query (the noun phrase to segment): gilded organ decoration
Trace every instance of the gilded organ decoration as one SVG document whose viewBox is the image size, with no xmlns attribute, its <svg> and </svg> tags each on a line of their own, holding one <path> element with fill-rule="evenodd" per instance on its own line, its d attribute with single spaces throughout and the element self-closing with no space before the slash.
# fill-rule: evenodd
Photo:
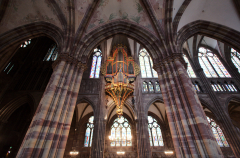
<svg viewBox="0 0 240 158">
<path fill-rule="evenodd" d="M 132 94 L 134 90 L 134 86 L 133 83 L 137 75 L 139 74 L 140 70 L 139 66 L 134 61 L 132 57 L 128 57 L 127 48 L 126 46 L 119 44 L 118 45 L 113 47 L 112 52 L 113 53 L 112 57 L 108 57 L 107 61 L 105 62 L 101 68 L 101 72 L 105 77 L 105 79 L 107 83 L 105 87 L 106 92 L 112 97 L 116 105 L 117 111 L 116 111 L 119 117 L 123 115 L 123 105 L 128 96 Z"/>
</svg>

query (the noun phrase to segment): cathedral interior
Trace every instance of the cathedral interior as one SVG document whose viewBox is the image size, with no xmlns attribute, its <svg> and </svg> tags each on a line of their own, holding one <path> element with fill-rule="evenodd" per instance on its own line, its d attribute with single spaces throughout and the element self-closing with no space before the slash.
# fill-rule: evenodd
<svg viewBox="0 0 240 158">
<path fill-rule="evenodd" d="M 0 0 L 0 158 L 146 158 L 240 158 L 240 0 L 235 0 Z"/>
</svg>

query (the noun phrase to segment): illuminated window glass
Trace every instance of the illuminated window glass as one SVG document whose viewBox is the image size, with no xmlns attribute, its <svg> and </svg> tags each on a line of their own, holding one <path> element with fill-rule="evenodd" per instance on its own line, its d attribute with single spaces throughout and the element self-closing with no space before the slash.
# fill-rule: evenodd
<svg viewBox="0 0 240 158">
<path fill-rule="evenodd" d="M 201 48 L 200 46 L 198 55 L 200 64 L 203 69 L 204 73 L 205 73 L 206 77 L 216 77 L 214 78 L 221 77 L 227 77 L 227 78 L 231 77 L 231 76 L 221 62 L 215 54 L 214 54 L 209 50 L 202 47 Z"/>
<path fill-rule="evenodd" d="M 240 74 L 240 53 L 238 53 L 235 49 L 231 48 L 231 59 L 236 68 L 237 68 L 239 72 Z"/>
<path fill-rule="evenodd" d="M 150 82 L 149 83 L 149 90 L 150 92 L 154 92 L 153 84 Z"/>
<path fill-rule="evenodd" d="M 158 76 L 157 72 L 153 69 L 153 63 L 151 58 L 146 50 L 147 49 L 141 49 L 139 54 L 139 58 L 140 66 L 141 70 L 142 78 L 157 78 Z"/>
<path fill-rule="evenodd" d="M 24 42 L 24 43 L 20 45 L 21 48 L 25 48 L 26 47 L 30 44 L 31 44 L 31 39 L 28 40 Z"/>
<path fill-rule="evenodd" d="M 211 127 L 213 133 L 219 146 L 222 147 L 229 147 L 229 145 L 222 131 L 218 125 L 216 124 L 214 120 L 208 117 L 207 118 L 207 119 Z"/>
<path fill-rule="evenodd" d="M 111 127 L 111 136 L 109 137 L 111 142 L 111 146 L 132 146 L 132 142 L 131 127 L 127 119 L 122 116 L 115 119 L 112 126 Z"/>
<path fill-rule="evenodd" d="M 149 135 L 150 145 L 153 146 L 164 146 L 162 135 L 160 127 L 156 120 L 156 118 L 155 120 L 152 116 L 148 116 L 148 127 Z"/>
<path fill-rule="evenodd" d="M 56 44 L 55 44 L 51 46 L 48 51 L 43 60 L 44 61 L 55 61 L 57 59 L 58 53 L 58 49 Z"/>
<path fill-rule="evenodd" d="M 143 82 L 143 90 L 144 92 L 148 92 L 148 86 L 146 82 Z"/>
<path fill-rule="evenodd" d="M 188 66 L 187 68 L 187 72 L 189 76 L 189 77 L 194 78 L 196 78 L 196 76 L 189 61 L 185 54 L 184 53 L 183 57 Z"/>
<path fill-rule="evenodd" d="M 4 72 L 6 72 L 8 75 L 13 68 L 14 66 L 14 63 L 13 65 L 10 61 L 9 64 L 5 67 Z"/>
<path fill-rule="evenodd" d="M 93 122 L 94 120 L 94 116 L 91 116 L 88 121 L 85 135 L 84 143 L 84 147 L 91 147 L 92 143 L 93 132 L 94 126 Z"/>
<path fill-rule="evenodd" d="M 94 48 L 94 53 L 92 63 L 90 75 L 90 78 L 99 78 L 101 63 L 102 57 L 102 53 L 100 49 L 96 48 L 95 50 Z"/>
<path fill-rule="evenodd" d="M 197 92 L 201 92 L 200 86 L 199 86 L 197 82 L 193 83 L 193 84 L 196 91 Z"/>
<path fill-rule="evenodd" d="M 158 82 L 155 82 L 156 90 L 158 92 L 162 91 L 160 90 L 160 86 Z"/>
</svg>

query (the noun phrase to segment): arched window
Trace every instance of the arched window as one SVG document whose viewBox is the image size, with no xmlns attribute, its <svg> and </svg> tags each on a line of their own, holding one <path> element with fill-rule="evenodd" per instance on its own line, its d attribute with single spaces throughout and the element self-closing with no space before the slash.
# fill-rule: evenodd
<svg viewBox="0 0 240 158">
<path fill-rule="evenodd" d="M 218 125 L 216 124 L 214 120 L 208 117 L 207 118 L 207 119 L 211 127 L 213 133 L 219 146 L 222 147 L 229 147 L 229 145 L 222 131 Z"/>
<path fill-rule="evenodd" d="M 187 68 L 187 72 L 189 76 L 189 77 L 194 78 L 196 78 L 196 76 L 189 61 L 185 54 L 183 54 L 183 57 L 185 61 L 186 62 L 188 67 Z"/>
<path fill-rule="evenodd" d="M 155 82 L 156 90 L 158 92 L 162 91 L 160 90 L 160 86 L 158 82 Z"/>
<path fill-rule="evenodd" d="M 88 121 L 86 130 L 85 134 L 84 147 L 91 147 L 93 134 L 94 126 L 93 122 L 94 120 L 94 116 L 91 116 Z"/>
<path fill-rule="evenodd" d="M 142 78 L 157 78 L 158 76 L 157 72 L 152 68 L 153 64 L 152 60 L 147 51 L 145 51 L 147 50 L 143 48 L 142 50 L 141 48 L 139 55 L 139 59 L 141 70 Z"/>
<path fill-rule="evenodd" d="M 164 146 L 162 135 L 160 127 L 156 120 L 156 118 L 155 120 L 152 116 L 148 116 L 148 127 L 149 135 L 150 145 L 153 146 Z"/>
<path fill-rule="evenodd" d="M 144 92 L 148 92 L 148 86 L 146 82 L 143 82 L 143 90 Z"/>
<path fill-rule="evenodd" d="M 215 78 L 220 77 L 231 77 L 231 76 L 221 62 L 215 54 L 214 54 L 209 50 L 203 47 L 201 47 L 200 46 L 198 55 L 200 64 L 203 69 L 204 73 L 205 73 L 206 77 L 211 77 Z"/>
<path fill-rule="evenodd" d="M 132 146 L 132 140 L 131 131 L 131 127 L 127 119 L 122 116 L 119 119 L 119 117 L 115 119 L 112 126 L 111 127 L 111 136 L 109 137 L 111 141 L 111 146 Z"/>
<path fill-rule="evenodd" d="M 237 69 L 238 69 L 238 70 L 240 74 L 240 53 L 238 53 L 235 49 L 231 48 L 231 59 Z"/>
<path fill-rule="evenodd" d="M 198 82 L 194 82 L 196 83 L 193 83 L 194 87 L 197 92 L 201 92 L 200 85 L 199 87 Z"/>
<path fill-rule="evenodd" d="M 94 48 L 94 53 L 92 63 L 90 75 L 90 78 L 99 78 L 101 63 L 102 57 L 102 53 L 100 49 L 96 48 L 95 50 Z"/>
<path fill-rule="evenodd" d="M 150 92 L 154 92 L 154 90 L 152 82 L 149 82 L 149 90 Z"/>
</svg>

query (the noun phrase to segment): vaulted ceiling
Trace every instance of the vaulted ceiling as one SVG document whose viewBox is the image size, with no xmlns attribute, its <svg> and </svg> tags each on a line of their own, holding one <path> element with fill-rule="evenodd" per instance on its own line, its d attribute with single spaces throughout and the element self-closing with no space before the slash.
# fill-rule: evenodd
<svg viewBox="0 0 240 158">
<path fill-rule="evenodd" d="M 203 20 L 212 22 L 226 26 L 240 32 L 240 20 L 239 7 L 237 10 L 238 0 L 175 0 L 171 1 L 167 0 L 20 0 L 2 0 L 0 3 L 0 35 L 15 28 L 28 24 L 45 21 L 44 22 L 50 23 L 58 27 L 66 33 L 73 32 L 78 33 L 83 32 L 83 36 L 88 34 L 90 32 L 109 23 L 117 21 L 123 21 L 135 24 L 139 26 L 157 37 L 164 35 L 167 29 L 169 23 L 174 25 L 175 31 L 172 32 L 176 34 L 179 30 L 190 23 L 199 20 Z M 206 41 L 210 41 L 206 37 Z"/>
</svg>

